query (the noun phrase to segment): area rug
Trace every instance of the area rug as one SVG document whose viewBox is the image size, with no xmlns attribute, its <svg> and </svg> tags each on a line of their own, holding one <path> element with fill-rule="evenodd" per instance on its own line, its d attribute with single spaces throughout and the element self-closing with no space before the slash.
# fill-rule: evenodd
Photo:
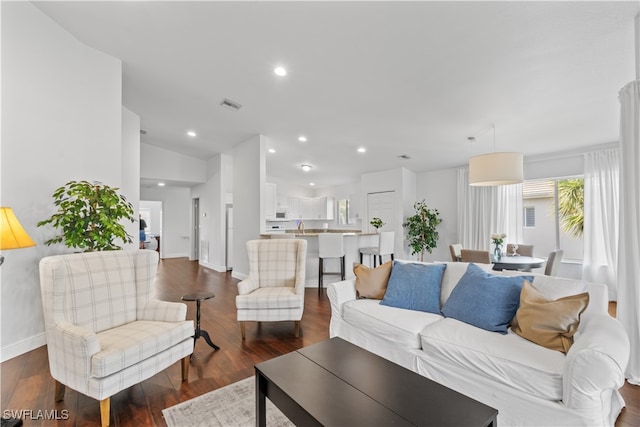
<svg viewBox="0 0 640 427">
<path fill-rule="evenodd" d="M 162 412 L 168 427 L 213 427 L 217 426 L 226 427 L 252 427 L 256 426 L 255 417 L 255 377 L 245 379 L 165 409 Z M 267 426 L 288 427 L 294 426 L 284 414 L 266 398 Z"/>
</svg>

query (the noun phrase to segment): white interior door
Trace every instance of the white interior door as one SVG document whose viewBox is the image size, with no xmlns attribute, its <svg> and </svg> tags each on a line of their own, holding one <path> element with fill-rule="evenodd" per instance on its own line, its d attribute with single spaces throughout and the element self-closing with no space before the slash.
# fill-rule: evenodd
<svg viewBox="0 0 640 427">
<path fill-rule="evenodd" d="M 383 231 L 395 231 L 395 192 L 393 191 L 386 192 L 368 193 L 367 198 L 367 229 L 372 232 L 376 230 L 368 223 L 374 216 L 379 218 L 386 224 L 380 229 Z"/>
</svg>

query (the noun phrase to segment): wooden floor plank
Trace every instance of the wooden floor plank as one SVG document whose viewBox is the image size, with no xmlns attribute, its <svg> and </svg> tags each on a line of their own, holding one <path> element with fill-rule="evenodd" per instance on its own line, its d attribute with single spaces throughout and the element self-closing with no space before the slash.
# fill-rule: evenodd
<svg viewBox="0 0 640 427">
<path fill-rule="evenodd" d="M 242 340 L 236 319 L 235 298 L 237 294 L 237 281 L 228 273 L 219 273 L 199 266 L 197 262 L 178 258 L 161 260 L 156 281 L 158 298 L 169 301 L 179 301 L 182 295 L 202 291 L 215 293 L 215 298 L 201 302 L 201 327 L 209 332 L 212 341 L 222 348 L 215 352 L 202 338 L 197 341 L 190 363 L 188 382 L 181 381 L 181 371 L 179 362 L 141 383 L 111 397 L 111 422 L 113 427 L 144 426 L 166 426 L 161 411 L 165 408 L 254 375 L 254 364 L 327 339 L 330 319 L 330 306 L 326 295 L 318 296 L 317 289 L 307 289 L 305 295 L 305 309 L 299 338 L 295 338 L 293 322 L 247 323 L 247 340 Z M 99 402 L 67 388 L 64 402 L 54 403 L 54 382 L 49 373 L 46 347 L 42 347 L 1 363 L 0 368 L 2 409 L 25 410 L 68 410 L 69 419 L 53 421 L 37 420 L 24 420 L 24 426 L 100 426 Z M 626 384 L 622 391 L 627 407 L 616 422 L 616 427 L 640 426 L 640 387 Z M 196 302 L 187 302 L 188 319 L 195 319 Z"/>
</svg>

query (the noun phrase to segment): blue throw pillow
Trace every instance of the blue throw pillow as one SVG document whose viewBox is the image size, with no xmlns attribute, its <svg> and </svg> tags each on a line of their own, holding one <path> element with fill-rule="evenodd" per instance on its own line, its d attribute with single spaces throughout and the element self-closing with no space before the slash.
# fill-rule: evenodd
<svg viewBox="0 0 640 427">
<path fill-rule="evenodd" d="M 435 313 L 440 314 L 440 287 L 446 264 L 430 264 L 408 263 L 394 261 L 386 292 L 383 299 L 380 303 L 382 305 L 413 310 Z"/>
<path fill-rule="evenodd" d="M 453 318 L 486 330 L 506 334 L 509 325 L 515 315 L 519 305 L 521 291 L 524 279 L 533 282 L 533 276 L 498 276 L 490 273 L 473 264 L 469 264 L 467 270 L 454 288 L 449 298 L 442 308 L 442 314 L 446 317 Z"/>
</svg>

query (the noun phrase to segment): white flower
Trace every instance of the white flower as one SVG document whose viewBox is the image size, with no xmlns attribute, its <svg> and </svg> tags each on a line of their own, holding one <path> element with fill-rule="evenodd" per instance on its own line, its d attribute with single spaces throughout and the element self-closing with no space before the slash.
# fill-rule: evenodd
<svg viewBox="0 0 640 427">
<path fill-rule="evenodd" d="M 508 236 L 504 233 L 495 233 L 497 234 L 492 234 L 491 237 L 492 240 L 499 240 L 503 239 Z"/>
</svg>

